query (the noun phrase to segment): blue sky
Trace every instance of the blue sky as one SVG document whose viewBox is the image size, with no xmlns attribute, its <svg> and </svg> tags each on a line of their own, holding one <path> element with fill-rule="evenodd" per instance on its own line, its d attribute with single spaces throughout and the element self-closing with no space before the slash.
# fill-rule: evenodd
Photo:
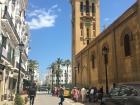
<svg viewBox="0 0 140 105">
<path fill-rule="evenodd" d="M 30 42 L 31 51 L 29 53 L 29 59 L 34 59 L 38 61 L 40 65 L 40 72 L 44 73 L 46 72 L 46 68 L 59 57 L 63 59 L 71 59 L 71 6 L 69 0 L 29 0 L 28 8 L 27 13 L 27 21 L 29 22 L 30 28 L 31 41 Z M 100 18 L 101 24 L 101 29 L 103 29 L 103 26 L 106 25 L 108 26 L 111 23 L 118 17 L 128 8 L 137 0 L 100 0 L 100 14 L 101 20 Z"/>
</svg>

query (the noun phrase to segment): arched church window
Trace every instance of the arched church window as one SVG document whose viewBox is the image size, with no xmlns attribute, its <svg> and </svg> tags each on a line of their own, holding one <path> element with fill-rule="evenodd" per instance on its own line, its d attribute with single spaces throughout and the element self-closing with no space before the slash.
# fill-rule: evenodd
<svg viewBox="0 0 140 105">
<path fill-rule="evenodd" d="M 130 56 L 131 54 L 130 39 L 130 38 L 128 34 L 127 33 L 124 37 L 124 48 L 125 56 Z"/>
<path fill-rule="evenodd" d="M 95 68 L 95 56 L 93 55 L 91 55 L 91 60 L 92 68 Z"/>
</svg>

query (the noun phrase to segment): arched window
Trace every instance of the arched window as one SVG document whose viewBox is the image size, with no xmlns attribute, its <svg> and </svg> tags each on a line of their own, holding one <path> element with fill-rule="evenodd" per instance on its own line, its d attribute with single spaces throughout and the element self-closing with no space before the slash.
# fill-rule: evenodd
<svg viewBox="0 0 140 105">
<path fill-rule="evenodd" d="M 77 67 L 78 65 L 78 74 L 80 69 L 80 64 L 79 61 Z"/>
<path fill-rule="evenodd" d="M 90 40 L 89 39 L 90 35 L 89 32 L 89 28 L 87 28 L 87 46 L 89 44 Z"/>
<path fill-rule="evenodd" d="M 92 3 L 92 16 L 94 16 L 95 12 L 95 5 L 96 4 Z"/>
<path fill-rule="evenodd" d="M 96 56 L 92 55 L 91 56 L 92 68 L 95 68 L 95 57 Z"/>
<path fill-rule="evenodd" d="M 83 2 L 80 2 L 80 12 L 83 12 L 84 10 Z"/>
<path fill-rule="evenodd" d="M 86 0 L 86 13 L 89 14 L 90 10 L 89 4 L 89 0 Z"/>
<path fill-rule="evenodd" d="M 125 56 L 130 56 L 131 54 L 130 39 L 130 38 L 128 34 L 127 33 L 124 37 L 124 48 Z"/>
</svg>

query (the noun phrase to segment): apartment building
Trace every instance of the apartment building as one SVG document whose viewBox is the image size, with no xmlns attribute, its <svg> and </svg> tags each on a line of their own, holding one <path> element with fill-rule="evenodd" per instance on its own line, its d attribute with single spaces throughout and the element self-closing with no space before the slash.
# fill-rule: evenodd
<svg viewBox="0 0 140 105">
<path fill-rule="evenodd" d="M 60 85 L 71 84 L 72 82 L 72 73 L 71 66 L 69 66 L 68 71 L 66 66 L 60 66 L 61 71 L 59 79 L 59 83 Z M 48 69 L 47 71 L 46 78 L 46 82 L 48 85 L 52 85 L 52 80 L 53 78 L 53 85 L 56 85 L 57 83 L 57 78 L 55 73 L 54 73 L 52 78 L 52 74 L 52 69 Z"/>
<path fill-rule="evenodd" d="M 20 81 L 20 91 L 22 91 L 23 84 L 23 80 L 26 76 L 27 67 L 28 55 L 29 37 L 29 28 L 27 23 L 25 19 L 26 19 L 26 11 L 28 0 L 0 0 L 0 65 L 6 67 L 4 68 L 0 68 L 0 97 L 1 101 L 4 100 L 8 99 L 9 96 L 16 93 L 17 81 L 19 69 L 19 64 L 21 64 Z M 21 54 L 21 58 L 20 60 L 20 55 L 19 44 L 20 44 L 22 43 L 24 44 L 24 48 Z"/>
</svg>

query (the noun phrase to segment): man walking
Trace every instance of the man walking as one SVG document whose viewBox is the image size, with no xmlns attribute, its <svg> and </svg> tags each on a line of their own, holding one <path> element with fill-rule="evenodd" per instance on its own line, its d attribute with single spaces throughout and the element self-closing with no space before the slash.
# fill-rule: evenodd
<svg viewBox="0 0 140 105">
<path fill-rule="evenodd" d="M 30 99 L 30 105 L 34 105 L 34 100 L 36 96 L 36 92 L 37 88 L 35 83 L 32 83 L 34 84 L 30 84 L 32 85 L 30 86 L 28 91 L 28 95 Z"/>
<path fill-rule="evenodd" d="M 64 99 L 64 91 L 63 87 L 60 87 L 59 94 L 60 100 L 59 105 L 63 105 Z"/>
</svg>

